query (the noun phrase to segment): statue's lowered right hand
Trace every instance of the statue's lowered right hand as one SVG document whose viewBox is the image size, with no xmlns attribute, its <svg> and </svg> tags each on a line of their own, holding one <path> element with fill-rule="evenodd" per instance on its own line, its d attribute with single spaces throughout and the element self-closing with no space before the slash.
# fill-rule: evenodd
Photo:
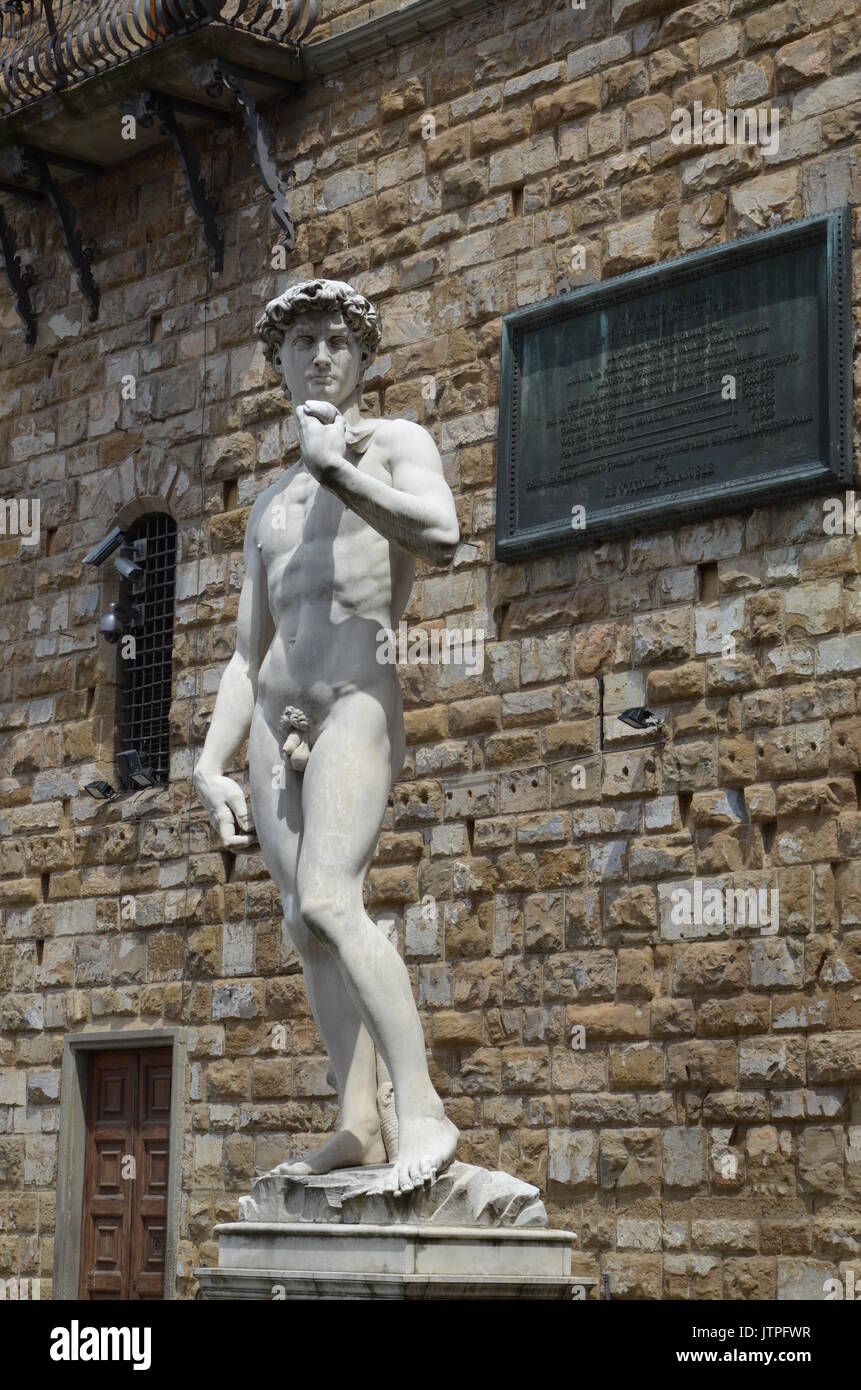
<svg viewBox="0 0 861 1390">
<path fill-rule="evenodd" d="M 208 772 L 198 764 L 193 775 L 193 784 L 214 828 L 218 833 L 223 846 L 232 850 L 246 847 L 254 842 L 253 827 L 242 789 L 234 780 L 222 774 Z M 240 831 L 252 833 L 237 833 L 237 825 Z"/>
</svg>

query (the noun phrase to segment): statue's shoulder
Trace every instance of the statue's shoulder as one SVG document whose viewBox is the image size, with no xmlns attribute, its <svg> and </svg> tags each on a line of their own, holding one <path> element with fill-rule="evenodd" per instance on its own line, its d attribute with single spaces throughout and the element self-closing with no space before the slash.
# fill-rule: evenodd
<svg viewBox="0 0 861 1390">
<path fill-rule="evenodd" d="M 382 449 L 390 449 L 402 448 L 405 444 L 415 447 L 421 447 L 422 451 L 432 450 L 436 453 L 437 447 L 431 433 L 415 421 L 397 417 L 389 417 L 381 420 L 374 436 L 374 443 Z"/>
</svg>

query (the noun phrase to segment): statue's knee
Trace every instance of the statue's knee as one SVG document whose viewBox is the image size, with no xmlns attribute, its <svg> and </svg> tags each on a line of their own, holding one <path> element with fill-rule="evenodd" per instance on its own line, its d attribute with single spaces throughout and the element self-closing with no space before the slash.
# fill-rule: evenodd
<svg viewBox="0 0 861 1390">
<path fill-rule="evenodd" d="M 325 897 L 316 896 L 302 901 L 301 908 L 301 918 L 305 928 L 318 942 L 334 954 L 338 952 L 341 936 L 340 925 L 337 912 L 331 900 Z"/>
<path fill-rule="evenodd" d="M 301 956 L 307 950 L 310 939 L 310 934 L 299 912 L 295 912 L 284 916 L 289 936 Z"/>
</svg>

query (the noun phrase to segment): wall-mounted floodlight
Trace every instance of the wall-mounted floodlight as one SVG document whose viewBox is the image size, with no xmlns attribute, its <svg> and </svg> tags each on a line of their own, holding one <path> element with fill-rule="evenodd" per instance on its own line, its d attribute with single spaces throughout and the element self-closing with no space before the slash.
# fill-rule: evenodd
<svg viewBox="0 0 861 1390">
<path fill-rule="evenodd" d="M 152 767 L 143 767 L 139 754 L 136 749 L 131 749 L 116 755 L 116 763 L 123 786 L 143 789 L 158 785 Z"/>
<path fill-rule="evenodd" d="M 83 788 L 90 796 L 99 801 L 110 801 L 118 794 L 110 783 L 104 780 L 97 780 L 87 783 Z"/>
<path fill-rule="evenodd" d="M 125 541 L 125 531 L 120 527 L 114 527 L 84 558 L 84 563 L 99 566 Z"/>
<path fill-rule="evenodd" d="M 655 715 L 649 710 L 643 707 L 633 707 L 624 711 L 621 715 L 617 716 L 620 721 L 639 732 L 652 729 L 659 730 L 663 728 L 664 720 Z"/>
</svg>

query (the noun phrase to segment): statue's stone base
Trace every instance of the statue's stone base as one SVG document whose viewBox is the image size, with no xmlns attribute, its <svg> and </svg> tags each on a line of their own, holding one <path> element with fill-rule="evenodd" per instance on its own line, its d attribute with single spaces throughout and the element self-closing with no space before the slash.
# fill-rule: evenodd
<svg viewBox="0 0 861 1390">
<path fill-rule="evenodd" d="M 240 1221 L 216 1227 L 219 1240 L 219 1268 L 196 1270 L 202 1299 L 249 1299 L 564 1298 L 595 1281 L 571 1276 L 572 1233 L 550 1230 L 537 1189 L 508 1175 L 455 1162 L 430 1188 L 399 1198 L 382 1192 L 383 1167 L 344 1170 L 317 1178 L 269 1174 L 254 1181 L 251 1196 L 240 1199 Z"/>
</svg>

